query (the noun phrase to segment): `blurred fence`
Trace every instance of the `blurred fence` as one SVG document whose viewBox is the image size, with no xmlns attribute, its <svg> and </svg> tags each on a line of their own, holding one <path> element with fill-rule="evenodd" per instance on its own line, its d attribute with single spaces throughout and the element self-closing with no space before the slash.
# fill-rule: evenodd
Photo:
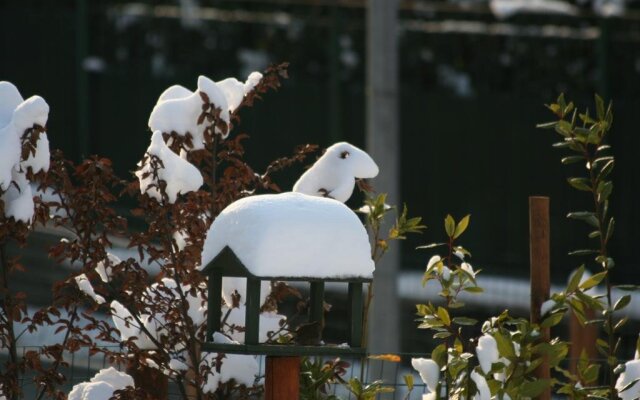
<svg viewBox="0 0 640 400">
<path fill-rule="evenodd" d="M 421 399 L 422 394 L 427 392 L 426 386 L 421 382 L 419 375 L 410 367 L 411 357 L 424 357 L 429 356 L 424 354 L 405 353 L 400 355 L 402 362 L 390 362 L 367 358 L 363 365 L 359 359 L 345 360 L 351 365 L 342 377 L 347 382 L 353 378 L 360 378 L 362 372 L 365 384 L 383 379 L 385 386 L 394 387 L 394 392 L 382 395 L 378 398 L 388 400 L 404 400 Z M 66 382 L 61 388 L 65 393 L 69 393 L 74 385 L 89 380 L 101 369 L 111 367 L 124 371 L 127 366 L 110 363 L 108 359 L 102 354 L 90 355 L 85 350 L 74 354 L 68 354 L 65 360 L 67 364 L 58 370 L 66 378 Z M 22 377 L 21 386 L 24 392 L 24 398 L 35 398 L 37 388 L 33 380 L 33 374 L 28 374 Z M 337 396 L 341 399 L 347 400 L 356 399 L 353 395 L 349 393 L 345 386 L 340 384 L 334 384 L 329 386 L 327 393 Z M 265 376 L 265 356 L 257 356 L 260 369 L 256 379 L 259 383 Z M 410 395 L 404 379 L 405 374 L 412 374 L 415 385 Z M 176 399 L 181 398 L 176 386 L 169 384 L 169 399 Z M 39 350 L 36 346 L 19 347 L 19 355 L 23 355 L 30 350 Z M 0 365 L 6 361 L 6 354 L 0 353 Z M 365 371 L 360 371 L 362 366 Z"/>
</svg>

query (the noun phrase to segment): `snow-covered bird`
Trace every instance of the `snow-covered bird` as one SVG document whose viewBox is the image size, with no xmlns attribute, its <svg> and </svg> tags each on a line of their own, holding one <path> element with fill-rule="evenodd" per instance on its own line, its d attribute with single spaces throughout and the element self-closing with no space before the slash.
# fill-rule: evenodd
<svg viewBox="0 0 640 400">
<path fill-rule="evenodd" d="M 373 159 L 364 151 L 346 142 L 339 142 L 329 147 L 323 155 L 317 160 L 313 166 L 304 173 L 294 185 L 293 191 L 315 196 L 329 197 L 344 203 L 350 198 L 353 192 L 356 179 L 372 178 L 378 175 L 379 169 Z"/>
</svg>

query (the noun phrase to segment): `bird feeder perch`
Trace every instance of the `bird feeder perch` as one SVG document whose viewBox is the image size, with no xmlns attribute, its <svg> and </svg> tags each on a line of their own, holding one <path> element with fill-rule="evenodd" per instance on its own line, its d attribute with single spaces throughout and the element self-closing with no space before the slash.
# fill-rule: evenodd
<svg viewBox="0 0 640 400">
<path fill-rule="evenodd" d="M 220 305 L 223 277 L 239 277 L 246 278 L 246 298 L 245 335 L 244 344 L 227 344 L 207 342 L 203 345 L 203 350 L 208 351 L 242 354 L 258 354 L 283 356 L 296 355 L 362 356 L 366 352 L 362 345 L 363 319 L 363 284 L 372 280 L 368 278 L 315 278 L 292 276 L 256 276 L 247 269 L 227 245 L 202 271 L 208 278 L 207 340 L 211 339 L 214 333 L 222 330 L 221 324 L 222 312 Z M 308 282 L 310 296 L 309 323 L 322 323 L 325 282 L 340 282 L 348 285 L 348 333 L 347 342 L 349 346 L 323 345 L 302 345 L 296 344 L 288 345 L 259 343 L 260 288 L 262 281 L 287 281 Z"/>
<path fill-rule="evenodd" d="M 204 247 L 201 272 L 208 276 L 207 340 L 202 350 L 242 354 L 258 354 L 284 356 L 317 355 L 346 356 L 362 356 L 365 352 L 362 343 L 364 302 L 363 297 L 363 284 L 371 281 L 374 267 L 368 235 L 361 222 L 354 212 L 338 201 L 299 193 L 285 193 L 276 195 L 263 195 L 247 197 L 228 206 L 216 219 L 208 232 Z M 332 282 L 345 284 L 348 289 L 348 332 L 345 339 L 348 345 L 325 345 L 301 343 L 289 344 L 259 343 L 260 303 L 261 281 L 291 281 L 308 283 L 310 296 L 309 321 L 322 327 L 325 285 Z M 245 305 L 245 339 L 243 344 L 215 343 L 212 338 L 215 332 L 221 332 L 221 303 L 224 277 L 246 278 Z"/>
</svg>

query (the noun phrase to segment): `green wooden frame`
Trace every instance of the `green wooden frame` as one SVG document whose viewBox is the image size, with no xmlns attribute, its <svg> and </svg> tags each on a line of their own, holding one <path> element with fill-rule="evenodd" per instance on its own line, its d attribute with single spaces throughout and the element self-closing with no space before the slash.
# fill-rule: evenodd
<svg viewBox="0 0 640 400">
<path fill-rule="evenodd" d="M 201 272 L 208 276 L 208 306 L 206 343 L 201 348 L 206 351 L 245 354 L 258 354 L 288 356 L 301 355 L 362 356 L 367 352 L 362 346 L 363 320 L 363 284 L 372 281 L 368 278 L 331 278 L 272 276 L 257 276 L 251 273 L 238 258 L 231 248 L 225 246 L 210 263 L 205 266 Z M 310 282 L 310 303 L 309 322 L 319 322 L 323 317 L 325 282 L 342 282 L 348 284 L 348 313 L 349 317 L 348 340 L 349 347 L 328 345 L 320 346 L 315 346 L 263 344 L 259 343 L 260 285 L 263 280 L 274 281 L 289 281 Z M 245 327 L 245 343 L 240 345 L 209 342 L 215 332 L 221 331 L 221 320 L 222 314 L 220 301 L 222 292 L 222 277 L 242 277 L 247 279 Z"/>
</svg>

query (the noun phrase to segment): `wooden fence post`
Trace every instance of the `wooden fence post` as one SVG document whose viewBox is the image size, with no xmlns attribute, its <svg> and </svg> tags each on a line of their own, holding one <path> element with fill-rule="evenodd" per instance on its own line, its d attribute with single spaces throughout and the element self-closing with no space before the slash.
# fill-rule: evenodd
<svg viewBox="0 0 640 400">
<path fill-rule="evenodd" d="M 583 327 L 573 313 L 571 313 L 569 329 L 570 333 L 570 371 L 575 374 L 577 371 L 577 362 L 583 350 L 586 351 L 589 360 L 592 362 L 598 357 L 596 346 L 596 341 L 598 338 L 598 327 L 594 324 L 589 324 L 584 326 Z M 585 316 L 587 320 L 592 320 L 596 317 L 593 309 L 587 308 L 585 310 Z"/>
<path fill-rule="evenodd" d="M 541 323 L 541 306 L 544 301 L 548 300 L 550 293 L 550 234 L 549 201 L 549 197 L 542 197 L 534 196 L 529 198 L 530 247 L 531 304 L 530 314 L 532 323 Z M 550 370 L 548 360 L 546 360 L 536 369 L 536 374 L 539 379 L 550 379 Z M 537 397 L 542 400 L 551 400 L 551 392 L 550 388 Z M 549 342 L 550 336 L 550 330 L 547 328 L 542 330 L 542 335 L 541 340 Z"/>
<path fill-rule="evenodd" d="M 299 385 L 301 357 L 266 356 L 265 400 L 299 400 Z"/>
</svg>

